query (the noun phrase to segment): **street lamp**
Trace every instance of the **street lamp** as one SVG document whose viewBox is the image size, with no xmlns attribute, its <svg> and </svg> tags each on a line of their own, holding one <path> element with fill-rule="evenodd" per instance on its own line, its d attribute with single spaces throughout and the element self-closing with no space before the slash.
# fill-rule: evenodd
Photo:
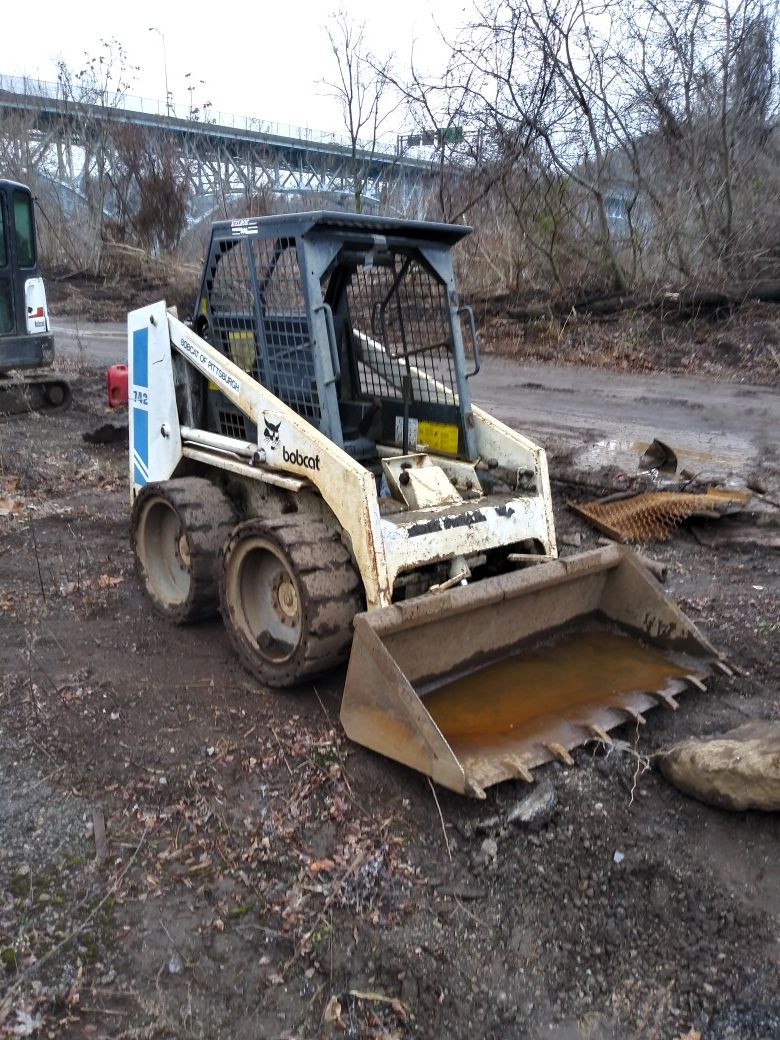
<svg viewBox="0 0 780 1040">
<path fill-rule="evenodd" d="M 165 84 L 166 108 L 166 114 L 170 116 L 170 111 L 171 107 L 170 102 L 170 95 L 168 87 L 167 62 L 167 56 L 165 38 L 164 33 L 159 29 L 155 27 L 149 27 L 148 31 L 157 33 L 161 37 L 163 49 L 164 70 Z"/>
</svg>

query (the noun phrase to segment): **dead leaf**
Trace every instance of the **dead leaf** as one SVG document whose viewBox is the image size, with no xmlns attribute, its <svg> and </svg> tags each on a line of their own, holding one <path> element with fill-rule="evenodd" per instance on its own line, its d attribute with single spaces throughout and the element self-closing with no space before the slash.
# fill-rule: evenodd
<svg viewBox="0 0 780 1040">
<path fill-rule="evenodd" d="M 315 875 L 323 871 L 328 871 L 333 869 L 336 864 L 332 859 L 326 858 L 313 861 L 307 867 L 309 873 Z"/>
<path fill-rule="evenodd" d="M 24 507 L 24 503 L 18 499 L 14 499 L 8 496 L 0 497 L 0 515 L 6 516 L 17 514 L 22 511 Z"/>
<path fill-rule="evenodd" d="M 113 577 L 106 574 L 101 574 L 97 580 L 97 587 L 103 589 L 115 587 L 123 581 L 123 577 Z"/>
<path fill-rule="evenodd" d="M 328 1002 L 323 1013 L 323 1022 L 328 1024 L 341 1023 L 342 1006 L 337 997 L 333 994 Z"/>
</svg>

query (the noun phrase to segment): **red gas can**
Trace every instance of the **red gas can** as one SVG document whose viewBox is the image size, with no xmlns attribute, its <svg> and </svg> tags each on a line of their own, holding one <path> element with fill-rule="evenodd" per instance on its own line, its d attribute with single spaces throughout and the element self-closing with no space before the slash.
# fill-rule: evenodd
<svg viewBox="0 0 780 1040">
<path fill-rule="evenodd" d="M 110 367 L 107 371 L 107 389 L 108 403 L 109 407 L 117 407 L 128 402 L 128 366 L 125 364 L 117 364 Z"/>
</svg>

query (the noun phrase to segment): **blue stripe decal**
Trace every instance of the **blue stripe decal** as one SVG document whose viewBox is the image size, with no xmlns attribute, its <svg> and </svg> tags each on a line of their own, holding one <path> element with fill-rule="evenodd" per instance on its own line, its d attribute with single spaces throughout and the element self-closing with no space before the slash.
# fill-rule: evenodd
<svg viewBox="0 0 780 1040">
<path fill-rule="evenodd" d="M 146 477 L 139 470 L 137 464 L 134 467 L 134 475 L 133 480 L 136 485 L 144 486 L 148 482 Z"/>
<path fill-rule="evenodd" d="M 134 455 L 138 460 L 135 466 L 136 473 L 148 470 L 148 437 L 149 431 L 148 412 L 138 407 L 133 407 L 133 447 Z M 147 483 L 146 479 L 136 480 L 136 483 Z"/>
<path fill-rule="evenodd" d="M 133 331 L 133 368 L 132 377 L 134 386 L 148 388 L 148 328 L 142 328 Z"/>
</svg>

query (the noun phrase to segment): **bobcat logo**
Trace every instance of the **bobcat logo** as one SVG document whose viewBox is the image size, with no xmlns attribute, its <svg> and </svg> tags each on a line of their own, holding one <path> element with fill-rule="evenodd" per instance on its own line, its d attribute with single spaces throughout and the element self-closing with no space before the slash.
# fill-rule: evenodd
<svg viewBox="0 0 780 1040">
<path fill-rule="evenodd" d="M 265 428 L 264 435 L 267 446 L 270 450 L 274 450 L 279 445 L 280 437 L 280 432 L 281 421 L 275 424 L 271 423 L 264 417 Z"/>
</svg>

